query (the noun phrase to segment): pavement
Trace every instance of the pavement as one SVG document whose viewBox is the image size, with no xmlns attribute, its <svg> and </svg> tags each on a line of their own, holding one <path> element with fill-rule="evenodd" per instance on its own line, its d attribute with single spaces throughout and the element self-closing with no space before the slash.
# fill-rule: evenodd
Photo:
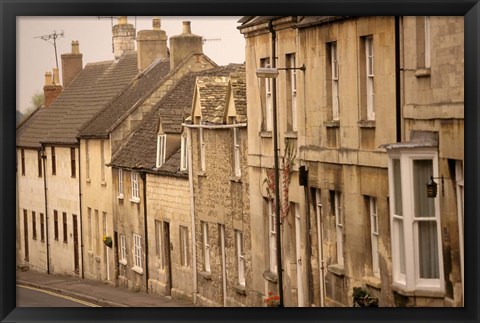
<svg viewBox="0 0 480 323">
<path fill-rule="evenodd" d="M 188 301 L 172 299 L 172 297 L 147 294 L 144 292 L 136 292 L 120 287 L 115 287 L 107 283 L 70 276 L 65 276 L 41 273 L 34 271 L 23 271 L 17 270 L 16 274 L 17 284 L 33 287 L 84 300 L 103 307 L 193 307 L 194 305 Z"/>
</svg>

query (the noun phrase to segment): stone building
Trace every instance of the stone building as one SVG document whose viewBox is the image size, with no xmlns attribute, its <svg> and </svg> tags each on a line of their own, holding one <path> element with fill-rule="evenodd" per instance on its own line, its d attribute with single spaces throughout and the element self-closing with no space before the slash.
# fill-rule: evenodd
<svg viewBox="0 0 480 323">
<path fill-rule="evenodd" d="M 201 305 L 212 306 L 254 306 L 259 304 L 252 286 L 251 247 L 251 235 L 248 191 L 249 187 L 247 163 L 247 122 L 245 73 L 243 65 L 237 67 L 228 74 L 223 72 L 197 78 L 195 87 L 193 109 L 186 126 L 191 140 L 191 157 L 192 163 L 191 176 L 194 201 L 196 264 L 196 302 Z"/>
<path fill-rule="evenodd" d="M 122 32 L 120 36 L 115 33 L 129 27 L 117 28 L 117 24 L 113 29 L 114 39 L 114 52 L 124 52 L 135 57 L 137 64 L 137 74 L 115 99 L 80 130 L 81 150 L 81 167 L 82 203 L 83 225 L 86 229 L 85 239 L 91 242 L 84 251 L 85 263 L 85 276 L 88 278 L 108 281 L 113 284 L 117 282 L 119 265 L 114 252 L 102 242 L 103 236 L 114 238 L 118 223 L 113 205 L 128 204 L 136 211 L 139 206 L 136 200 L 124 200 L 122 196 L 115 194 L 111 168 L 104 166 L 109 163 L 112 156 L 139 125 L 143 119 L 178 80 L 187 73 L 217 66 L 203 54 L 201 45 L 184 54 L 174 67 L 171 63 L 167 48 L 165 31 L 161 30 L 160 19 L 156 18 L 153 21 L 153 29 L 139 31 L 137 39 L 137 51 L 131 50 L 134 39 L 131 33 Z M 186 36 L 177 36 L 178 40 L 174 46 L 183 46 L 182 38 L 191 38 L 189 22 L 184 22 Z M 119 24 L 127 24 L 126 18 L 120 17 Z M 125 35 L 126 39 L 119 41 L 121 35 Z"/>
<path fill-rule="evenodd" d="M 69 67 L 70 60 L 63 61 L 63 69 L 78 72 L 69 74 L 70 81 L 62 91 L 57 71 L 52 75 L 47 73 L 44 92 L 47 97 L 45 106 L 41 108 L 17 129 L 17 156 L 19 164 L 17 176 L 19 212 L 23 253 L 20 265 L 26 265 L 32 269 L 51 273 L 71 275 L 82 275 L 83 269 L 80 197 L 79 142 L 77 138 L 79 129 L 119 93 L 137 72 L 136 65 L 136 56 L 124 55 L 115 62 L 88 63 L 84 68 L 78 68 L 78 60 L 74 62 L 75 67 Z M 72 42 L 72 54 L 78 56 L 78 42 Z"/>
<path fill-rule="evenodd" d="M 402 155 L 402 174 L 413 171 L 408 161 L 418 149 L 411 142 L 422 141 L 421 171 L 438 178 L 443 173 L 450 178 L 463 159 L 463 56 L 463 19 L 458 21 L 431 17 L 432 24 L 423 29 L 411 18 L 377 17 L 292 16 L 288 17 L 242 17 L 239 28 L 246 40 L 247 95 L 249 99 L 248 156 L 252 236 L 259 238 L 252 240 L 252 263 L 255 289 L 260 295 L 278 291 L 275 256 L 277 250 L 270 240 L 275 235 L 268 220 L 274 213 L 270 182 L 273 165 L 273 101 L 276 96 L 280 160 L 281 210 L 284 306 L 352 306 L 353 288 L 361 287 L 378 299 L 380 306 L 441 305 L 458 304 L 460 268 L 457 209 L 455 186 L 451 185 L 440 203 L 428 204 L 431 218 L 424 221 L 431 244 L 426 243 L 420 252 L 418 245 L 408 243 L 418 236 L 416 219 L 411 212 L 403 218 L 393 210 L 395 176 L 399 174 L 397 158 Z M 432 265 L 439 270 L 430 272 L 436 279 L 423 279 L 418 270 L 419 258 L 436 258 Z M 259 79 L 255 71 L 261 67 L 278 67 L 278 77 L 274 79 Z M 440 140 L 440 150 L 445 156 L 438 159 L 438 135 L 414 132 L 410 130 L 453 134 L 447 139 Z M 420 63 L 423 55 L 431 59 L 431 70 Z M 414 184 L 402 176 L 402 188 Z M 414 199 L 410 196 L 404 201 L 404 211 Z M 426 194 L 424 183 L 418 183 L 419 193 Z M 456 190 L 462 193 L 463 187 L 459 179 Z M 430 52 L 421 49 L 422 42 L 430 47 Z M 449 262 L 442 265 L 442 254 Z M 424 159 L 434 160 L 429 165 Z M 438 74 L 430 76 L 437 69 Z"/>
<path fill-rule="evenodd" d="M 222 67 L 204 71 L 189 73 L 179 80 L 163 97 L 115 153 L 110 164 L 114 175 L 113 179 L 114 195 L 120 197 L 119 202 L 114 204 L 115 224 L 115 237 L 119 263 L 118 272 L 118 284 L 134 289 L 146 290 L 150 293 L 192 300 L 194 292 L 193 275 L 192 219 L 191 198 L 188 173 L 187 137 L 183 132 L 182 122 L 185 114 L 191 111 L 195 81 L 197 76 L 226 70 Z M 124 200 L 132 200 L 137 196 L 138 208 L 133 208 Z"/>
</svg>

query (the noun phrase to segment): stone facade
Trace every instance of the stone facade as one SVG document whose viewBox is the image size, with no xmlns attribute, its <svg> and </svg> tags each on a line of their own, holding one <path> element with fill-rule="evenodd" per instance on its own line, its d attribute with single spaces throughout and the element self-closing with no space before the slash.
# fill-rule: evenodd
<svg viewBox="0 0 480 323">
<path fill-rule="evenodd" d="M 192 239 L 190 204 L 190 195 L 188 178 L 184 177 L 162 176 L 147 173 L 147 218 L 149 253 L 149 292 L 154 294 L 169 295 L 176 298 L 192 300 L 193 291 L 192 252 Z M 181 259 L 186 249 L 185 259 Z"/>
</svg>

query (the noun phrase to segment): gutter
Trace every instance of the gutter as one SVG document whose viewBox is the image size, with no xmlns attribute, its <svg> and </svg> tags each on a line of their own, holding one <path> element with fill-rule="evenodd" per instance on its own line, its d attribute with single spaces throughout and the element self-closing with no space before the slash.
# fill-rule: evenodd
<svg viewBox="0 0 480 323">
<path fill-rule="evenodd" d="M 83 228 L 82 207 L 82 200 L 81 179 L 81 148 L 80 141 L 79 139 L 78 152 L 78 172 L 79 194 L 79 218 L 80 226 L 79 224 L 80 234 L 80 246 L 81 250 L 80 252 L 81 272 L 81 278 L 84 279 L 84 254 L 83 233 Z"/>
<path fill-rule="evenodd" d="M 245 123 L 231 124 L 211 125 L 199 124 L 201 125 L 194 124 L 190 124 L 182 123 L 181 125 L 185 127 L 190 129 L 194 128 L 211 129 L 221 129 L 236 128 L 245 127 L 248 125 Z"/>
</svg>

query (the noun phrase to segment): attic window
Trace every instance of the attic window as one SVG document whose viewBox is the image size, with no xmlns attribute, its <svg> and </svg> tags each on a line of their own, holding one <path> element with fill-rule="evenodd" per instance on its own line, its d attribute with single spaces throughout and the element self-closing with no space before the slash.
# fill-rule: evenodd
<svg viewBox="0 0 480 323">
<path fill-rule="evenodd" d="M 188 156 L 187 152 L 188 146 L 187 147 L 188 140 L 187 136 L 183 135 L 182 134 L 181 141 L 181 161 L 180 170 L 183 171 L 187 170 L 188 166 Z"/>
<path fill-rule="evenodd" d="M 158 135 L 157 140 L 157 152 L 156 167 L 158 168 L 162 166 L 165 161 L 166 149 L 166 135 Z"/>
</svg>

